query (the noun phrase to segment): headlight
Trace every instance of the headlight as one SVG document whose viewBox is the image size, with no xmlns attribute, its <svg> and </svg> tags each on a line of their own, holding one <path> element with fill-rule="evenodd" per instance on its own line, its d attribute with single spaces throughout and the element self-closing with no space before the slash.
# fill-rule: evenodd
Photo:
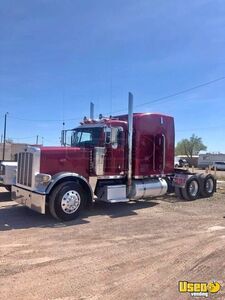
<svg viewBox="0 0 225 300">
<path fill-rule="evenodd" d="M 41 185 L 39 184 L 43 185 L 47 185 L 50 181 L 51 179 L 51 175 L 42 173 L 39 173 L 35 175 L 35 182 L 36 186 Z"/>
</svg>

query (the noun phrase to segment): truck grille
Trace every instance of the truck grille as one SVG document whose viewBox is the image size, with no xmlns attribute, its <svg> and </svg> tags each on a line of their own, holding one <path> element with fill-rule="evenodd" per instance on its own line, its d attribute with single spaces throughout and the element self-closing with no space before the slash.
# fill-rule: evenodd
<svg viewBox="0 0 225 300">
<path fill-rule="evenodd" d="M 32 177 L 33 159 L 33 153 L 25 152 L 20 152 L 18 158 L 18 164 L 17 179 L 17 183 L 31 187 L 32 183 Z"/>
</svg>

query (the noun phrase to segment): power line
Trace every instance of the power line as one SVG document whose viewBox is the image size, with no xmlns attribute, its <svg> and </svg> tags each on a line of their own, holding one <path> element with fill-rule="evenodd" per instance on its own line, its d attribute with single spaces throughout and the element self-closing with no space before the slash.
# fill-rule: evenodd
<svg viewBox="0 0 225 300">
<path fill-rule="evenodd" d="M 150 104 L 163 101 L 163 102 L 167 102 L 162 100 L 166 100 L 170 98 L 175 97 L 182 94 L 189 92 L 202 87 L 210 85 L 219 81 L 221 81 L 225 79 L 225 76 L 203 83 L 199 84 L 189 88 L 173 93 L 167 96 L 162 96 L 164 97 L 157 98 L 151 101 L 149 101 L 135 106 L 138 107 L 143 106 L 147 104 Z"/>
<path fill-rule="evenodd" d="M 224 130 L 225 125 L 223 124 L 224 125 L 212 126 L 199 128 L 195 128 L 187 129 L 176 130 L 176 132 L 186 132 L 190 131 L 205 130 L 210 130 L 219 129 Z"/>
<path fill-rule="evenodd" d="M 22 140 L 34 138 L 37 136 L 35 135 L 36 136 L 22 137 L 7 137 L 13 140 Z"/>
<path fill-rule="evenodd" d="M 169 95 L 156 98 L 150 101 L 145 102 L 140 104 L 134 105 L 134 107 L 139 107 L 144 106 L 150 104 L 161 102 L 167 102 L 166 100 L 177 96 L 183 94 L 187 93 L 194 90 L 210 85 L 219 81 L 221 81 L 225 79 L 225 76 L 223 76 L 218 78 L 217 78 L 213 80 L 202 83 L 191 87 L 177 92 L 175 92 Z M 113 114 L 120 112 L 123 112 L 128 110 L 126 109 L 119 109 L 121 110 L 114 111 Z"/>
<path fill-rule="evenodd" d="M 22 118 L 18 117 L 10 116 L 11 119 L 19 120 L 21 121 L 36 122 L 58 122 L 69 121 L 73 121 L 80 120 L 80 118 L 76 118 L 66 119 L 65 120 L 61 119 L 30 119 Z"/>
<path fill-rule="evenodd" d="M 223 80 L 225 79 L 225 76 L 224 76 L 208 81 L 191 87 L 177 92 L 175 92 L 169 95 L 160 97 L 140 104 L 135 105 L 134 107 L 139 107 L 144 106 L 150 104 L 161 102 L 167 102 L 168 99 L 175 97 L 179 95 L 184 94 L 197 89 L 210 85 Z M 80 118 L 60 119 L 29 119 L 17 117 L 10 115 L 9 117 L 14 119 L 16 120 L 32 122 L 56 122 L 75 121 L 80 120 Z M 115 114 L 119 112 L 125 112 L 128 110 L 125 108 L 123 109 L 122 109 L 114 111 L 113 114 Z M 113 112 L 111 112 L 106 113 L 103 114 L 107 115 L 111 114 Z"/>
</svg>

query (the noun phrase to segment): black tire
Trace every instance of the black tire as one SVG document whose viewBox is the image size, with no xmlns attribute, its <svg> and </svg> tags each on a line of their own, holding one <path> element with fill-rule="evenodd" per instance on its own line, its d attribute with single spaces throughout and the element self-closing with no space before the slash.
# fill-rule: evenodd
<svg viewBox="0 0 225 300">
<path fill-rule="evenodd" d="M 189 201 L 191 200 L 195 200 L 199 197 L 200 189 L 200 184 L 199 180 L 197 176 L 191 176 L 187 181 L 185 187 L 181 189 L 181 192 L 184 199 Z"/>
<path fill-rule="evenodd" d="M 84 208 L 86 201 L 85 193 L 83 189 L 79 183 L 71 181 L 67 181 L 60 184 L 51 192 L 49 199 L 49 210 L 52 216 L 57 219 L 59 220 L 68 221 L 73 220 L 78 217 L 79 213 Z M 75 199 L 70 200 L 71 198 L 72 197 Z M 71 201 L 71 203 L 68 202 Z"/>
<path fill-rule="evenodd" d="M 206 198 L 208 197 L 212 197 L 214 193 L 216 190 L 216 181 L 214 177 L 210 174 L 201 174 L 199 175 L 200 185 L 200 194 L 201 196 Z"/>
<path fill-rule="evenodd" d="M 183 195 L 181 190 L 182 188 L 175 186 L 175 193 L 176 197 L 180 199 L 184 199 Z"/>
</svg>

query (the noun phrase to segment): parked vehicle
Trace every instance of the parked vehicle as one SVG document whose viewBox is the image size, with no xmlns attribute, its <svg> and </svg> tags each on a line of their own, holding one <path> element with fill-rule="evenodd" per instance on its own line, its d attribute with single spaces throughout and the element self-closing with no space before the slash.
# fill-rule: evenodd
<svg viewBox="0 0 225 300">
<path fill-rule="evenodd" d="M 208 166 L 212 166 L 215 162 L 225 162 L 225 154 L 219 153 L 206 153 L 204 154 L 199 154 L 198 161 L 198 168 L 200 168 L 204 169 L 210 167 Z"/>
<path fill-rule="evenodd" d="M 0 166 L 0 186 L 6 187 L 5 188 L 9 191 L 11 191 L 11 186 L 16 183 L 16 176 L 17 162 L 11 161 L 1 161 Z"/>
<path fill-rule="evenodd" d="M 188 167 L 188 163 L 186 159 L 181 158 L 177 156 L 175 156 L 174 164 L 175 168 L 177 168 L 182 167 L 180 168 L 184 167 Z"/>
<path fill-rule="evenodd" d="M 24 151 L 18 154 L 18 165 L 16 183 L 12 189 L 13 199 L 22 204 L 44 214 L 48 204 L 50 213 L 56 218 L 62 220 L 71 220 L 77 217 L 82 209 L 91 205 L 95 198 L 99 201 L 103 201 L 111 203 L 126 202 L 132 200 L 147 199 L 175 192 L 177 196 L 189 200 L 193 200 L 199 197 L 207 197 L 212 196 L 215 190 L 216 183 L 213 176 L 198 175 L 182 170 L 174 170 L 174 121 L 172 117 L 167 115 L 151 113 L 133 113 L 133 95 L 129 94 L 129 114 L 106 118 L 101 116 L 99 120 L 85 118 L 79 127 L 69 130 L 62 131 L 62 147 L 26 147 Z"/>
<path fill-rule="evenodd" d="M 225 162 L 215 162 L 212 164 L 212 168 L 218 170 L 225 171 Z"/>
</svg>

